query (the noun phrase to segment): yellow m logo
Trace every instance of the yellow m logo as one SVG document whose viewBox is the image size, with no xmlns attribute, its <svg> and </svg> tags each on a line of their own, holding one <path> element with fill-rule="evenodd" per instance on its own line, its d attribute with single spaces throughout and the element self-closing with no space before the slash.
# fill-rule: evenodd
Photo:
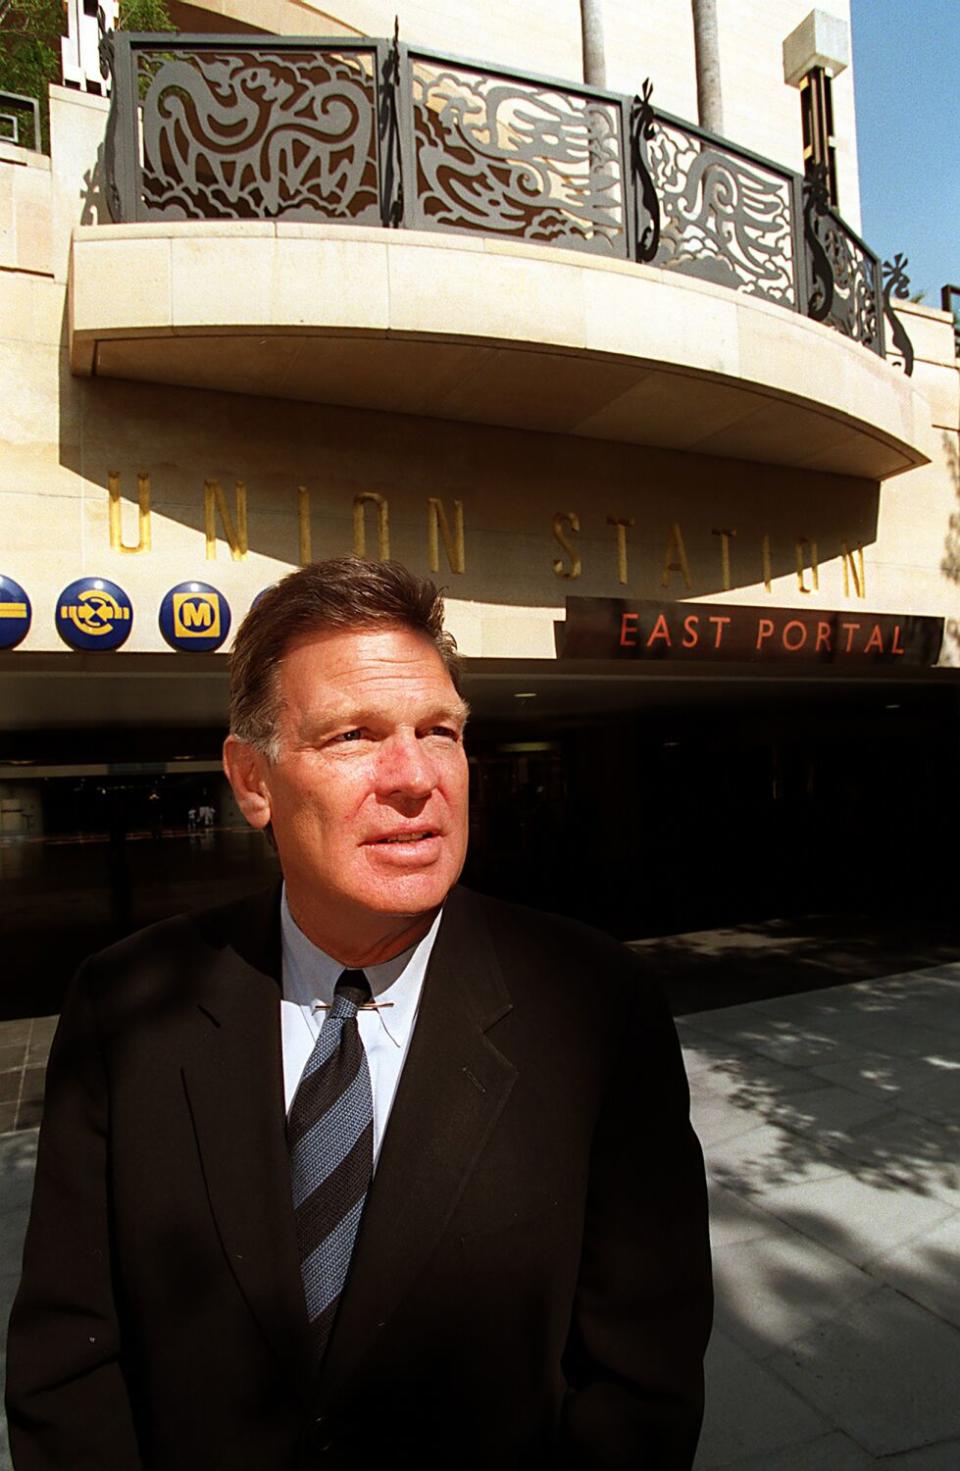
<svg viewBox="0 0 960 1471">
<path fill-rule="evenodd" d="M 208 629 L 212 621 L 212 611 L 208 603 L 199 604 L 188 602 L 183 605 L 181 612 L 181 616 L 185 628 L 199 628 Z"/>
<path fill-rule="evenodd" d="M 191 593 L 179 593 L 174 595 L 173 607 L 175 636 L 184 638 L 215 637 L 220 634 L 220 616 L 219 601 L 215 594 Z"/>
</svg>

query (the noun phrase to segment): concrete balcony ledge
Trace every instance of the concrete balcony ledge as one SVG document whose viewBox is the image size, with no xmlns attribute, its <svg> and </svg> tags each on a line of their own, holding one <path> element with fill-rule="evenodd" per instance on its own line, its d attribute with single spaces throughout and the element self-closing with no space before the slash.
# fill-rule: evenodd
<svg viewBox="0 0 960 1471">
<path fill-rule="evenodd" d="M 72 238 L 69 301 L 70 362 L 74 373 L 297 399 L 645 444 L 883 480 L 929 460 L 930 408 L 905 375 L 833 330 L 760 300 L 668 271 L 498 239 L 333 225 L 200 221 L 77 228 Z"/>
</svg>

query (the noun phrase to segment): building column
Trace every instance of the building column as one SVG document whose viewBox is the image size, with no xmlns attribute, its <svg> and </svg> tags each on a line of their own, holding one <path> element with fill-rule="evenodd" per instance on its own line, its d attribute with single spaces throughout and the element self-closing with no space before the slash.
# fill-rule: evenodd
<svg viewBox="0 0 960 1471">
<path fill-rule="evenodd" d="M 606 79 L 604 45 L 602 11 L 602 0 L 581 0 L 581 15 L 583 58 L 583 79 L 586 84 L 600 88 L 606 88 Z"/>
<path fill-rule="evenodd" d="M 723 135 L 723 118 L 716 0 L 692 0 L 699 123 L 704 128 L 716 134 Z"/>
</svg>

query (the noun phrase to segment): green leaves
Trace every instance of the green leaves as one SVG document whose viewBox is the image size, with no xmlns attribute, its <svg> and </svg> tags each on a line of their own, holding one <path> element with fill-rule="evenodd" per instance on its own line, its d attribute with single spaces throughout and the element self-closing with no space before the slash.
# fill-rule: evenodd
<svg viewBox="0 0 960 1471">
<path fill-rule="evenodd" d="M 48 86 L 61 81 L 60 39 L 65 33 L 65 9 L 61 0 L 0 0 L 0 90 L 37 99 L 41 112 L 41 140 L 34 139 L 32 118 L 25 114 L 19 130 L 19 143 L 49 152 Z M 169 32 L 175 30 L 168 13 L 166 0 L 120 0 L 118 29 L 136 32 Z"/>
<path fill-rule="evenodd" d="M 171 21 L 167 9 L 166 0 L 120 0 L 118 23 L 118 29 L 134 32 L 152 33 L 174 31 L 176 28 Z"/>
<path fill-rule="evenodd" d="M 41 139 L 34 139 L 32 119 L 26 114 L 20 127 L 19 140 L 22 145 L 49 151 L 47 90 L 49 84 L 60 80 L 60 38 L 64 33 L 64 11 L 60 0 L 8 0 L 5 4 L 0 0 L 0 89 L 38 99 L 41 110 Z"/>
</svg>

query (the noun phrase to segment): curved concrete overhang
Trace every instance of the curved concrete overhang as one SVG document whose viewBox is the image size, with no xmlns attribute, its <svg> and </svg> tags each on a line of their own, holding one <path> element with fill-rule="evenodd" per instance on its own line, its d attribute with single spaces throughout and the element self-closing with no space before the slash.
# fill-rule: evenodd
<svg viewBox="0 0 960 1471">
<path fill-rule="evenodd" d="M 761 300 L 671 272 L 499 239 L 345 226 L 244 222 L 161 223 L 77 228 L 72 239 L 69 300 L 69 358 L 74 373 L 303 400 L 628 442 L 882 480 L 928 461 L 930 407 L 901 372 L 833 330 Z"/>
</svg>

